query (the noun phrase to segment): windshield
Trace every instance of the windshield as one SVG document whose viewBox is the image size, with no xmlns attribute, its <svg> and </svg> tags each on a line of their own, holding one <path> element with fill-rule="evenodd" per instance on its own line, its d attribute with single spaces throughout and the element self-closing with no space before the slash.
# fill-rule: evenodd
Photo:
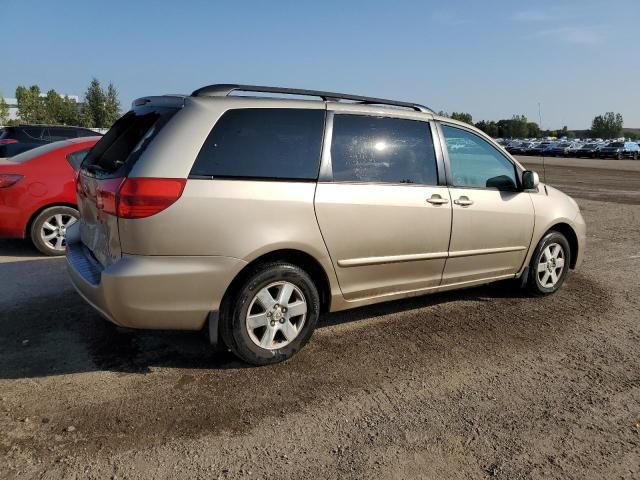
<svg viewBox="0 0 640 480">
<path fill-rule="evenodd" d="M 614 142 L 607 145 L 610 147 L 623 147 L 624 145 L 623 143 L 619 142 Z"/>
</svg>

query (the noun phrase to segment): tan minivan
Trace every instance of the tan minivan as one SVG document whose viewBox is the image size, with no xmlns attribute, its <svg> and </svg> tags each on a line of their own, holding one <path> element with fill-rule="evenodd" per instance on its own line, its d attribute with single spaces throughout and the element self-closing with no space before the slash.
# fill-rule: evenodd
<svg viewBox="0 0 640 480">
<path fill-rule="evenodd" d="M 135 101 L 131 110 L 118 120 L 84 160 L 76 183 L 81 220 L 67 233 L 68 269 L 77 291 L 106 318 L 119 326 L 145 329 L 208 330 L 212 343 L 222 342 L 244 361 L 259 365 L 282 361 L 297 352 L 309 339 L 322 311 L 336 311 L 400 298 L 516 278 L 533 294 L 551 294 L 561 286 L 569 268 L 576 268 L 582 260 L 586 228 L 576 202 L 558 190 L 539 182 L 537 174 L 526 170 L 488 136 L 469 125 L 437 116 L 421 105 L 374 98 L 317 91 L 238 85 L 211 85 L 186 96 L 145 97 Z"/>
</svg>

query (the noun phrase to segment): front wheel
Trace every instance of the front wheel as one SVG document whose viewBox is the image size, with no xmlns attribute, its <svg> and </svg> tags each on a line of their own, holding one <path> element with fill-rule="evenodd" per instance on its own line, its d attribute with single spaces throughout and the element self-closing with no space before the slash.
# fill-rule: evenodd
<svg viewBox="0 0 640 480">
<path fill-rule="evenodd" d="M 65 206 L 55 206 L 44 209 L 34 220 L 31 225 L 30 237 L 35 247 L 42 253 L 49 256 L 64 255 L 66 246 L 66 230 L 79 219 L 78 211 L 73 208 Z"/>
<path fill-rule="evenodd" d="M 226 299 L 221 309 L 221 336 L 226 344 L 236 356 L 253 365 L 267 365 L 283 361 L 291 357 L 308 342 L 318 322 L 320 307 L 320 303 L 318 291 L 309 275 L 302 269 L 292 264 L 281 262 L 258 265 L 249 275 L 247 279 L 230 298 Z"/>
<path fill-rule="evenodd" d="M 564 235 L 559 232 L 553 231 L 543 237 L 536 248 L 530 264 L 527 286 L 528 291 L 534 295 L 540 296 L 555 293 L 561 286 L 564 281 L 569 268 L 571 251 L 569 244 Z"/>
</svg>

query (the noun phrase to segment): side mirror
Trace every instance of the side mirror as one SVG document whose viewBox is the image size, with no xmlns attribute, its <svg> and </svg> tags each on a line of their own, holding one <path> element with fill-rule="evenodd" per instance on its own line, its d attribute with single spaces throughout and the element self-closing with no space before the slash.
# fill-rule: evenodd
<svg viewBox="0 0 640 480">
<path fill-rule="evenodd" d="M 523 189 L 527 190 L 536 189 L 539 184 L 539 176 L 536 172 L 527 170 L 523 172 L 522 177 Z"/>
</svg>

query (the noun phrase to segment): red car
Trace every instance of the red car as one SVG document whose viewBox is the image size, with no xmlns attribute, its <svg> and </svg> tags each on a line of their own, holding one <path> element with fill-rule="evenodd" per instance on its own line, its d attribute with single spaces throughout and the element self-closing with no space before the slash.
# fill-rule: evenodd
<svg viewBox="0 0 640 480">
<path fill-rule="evenodd" d="M 30 238 L 38 250 L 47 255 L 64 255 L 66 229 L 77 220 L 78 216 L 75 183 L 75 172 L 88 152 L 101 137 L 97 136 L 72 139 L 48 144 L 0 161 L 0 237 L 17 238 Z"/>
</svg>

